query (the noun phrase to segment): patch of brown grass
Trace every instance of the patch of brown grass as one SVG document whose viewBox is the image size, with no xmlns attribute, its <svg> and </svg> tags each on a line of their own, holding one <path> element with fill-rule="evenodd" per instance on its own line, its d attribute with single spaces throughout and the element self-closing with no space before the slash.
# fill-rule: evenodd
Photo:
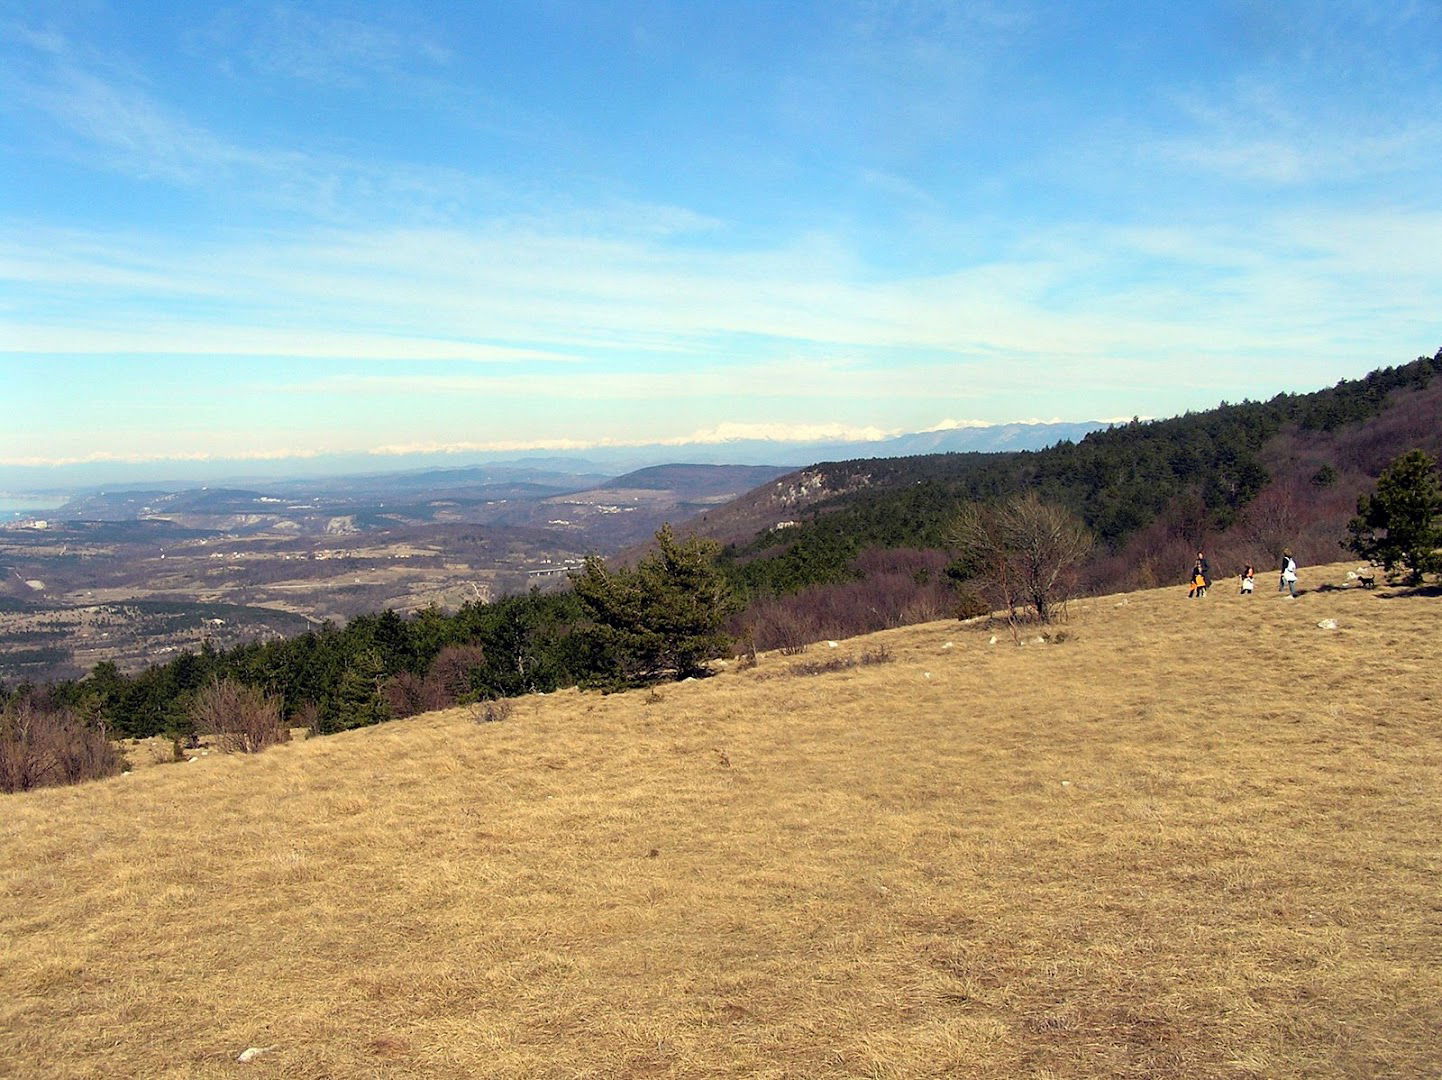
<svg viewBox="0 0 1442 1080">
<path fill-rule="evenodd" d="M 801 680 L 764 678 L 783 659 L 646 694 L 562 693 L 520 701 L 509 723 L 476 725 L 462 709 L 238 756 L 0 799 L 0 1076 L 231 1076 L 245 1047 L 276 1047 L 243 1068 L 249 1076 L 526 1077 L 1416 1077 L 1442 1075 L 1442 927 L 1438 905 L 1442 677 L 1435 601 L 1360 591 L 1240 598 L 1219 587 L 1204 601 L 1187 601 L 1183 587 L 1076 603 L 1067 645 L 989 643 L 989 633 L 940 622 L 842 643 L 843 653 L 885 647 L 896 659 Z M 1343 579 L 1339 567 L 1306 572 L 1304 585 Z"/>
</svg>

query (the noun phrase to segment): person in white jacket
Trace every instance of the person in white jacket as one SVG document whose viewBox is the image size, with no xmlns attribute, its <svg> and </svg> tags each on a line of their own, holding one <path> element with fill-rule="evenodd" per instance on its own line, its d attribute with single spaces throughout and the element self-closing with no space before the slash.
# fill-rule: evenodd
<svg viewBox="0 0 1442 1080">
<path fill-rule="evenodd" d="M 1296 593 L 1295 587 L 1297 580 L 1297 564 L 1289 547 L 1283 552 L 1279 585 L 1279 592 L 1286 591 L 1290 597 L 1295 597 Z"/>
</svg>

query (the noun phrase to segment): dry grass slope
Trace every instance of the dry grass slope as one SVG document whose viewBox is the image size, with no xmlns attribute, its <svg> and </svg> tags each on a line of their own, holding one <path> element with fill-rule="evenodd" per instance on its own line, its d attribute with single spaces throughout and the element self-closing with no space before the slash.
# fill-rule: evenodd
<svg viewBox="0 0 1442 1080">
<path fill-rule="evenodd" d="M 954 624 L 930 624 L 843 643 L 841 653 L 886 647 L 896 661 L 799 679 L 785 657 L 650 695 L 561 694 L 523 701 L 505 724 L 474 725 L 456 711 L 303 743 L 0 800 L 0 1076 L 293 1077 L 1417 1077 L 1442 1075 L 1442 789 L 1438 600 L 1347 591 L 1280 599 L 1265 584 L 1251 601 L 1220 585 L 1206 601 L 1188 602 L 1181 587 L 1077 604 L 1065 644 L 1016 647 Z M 1306 585 L 1342 580 L 1337 567 L 1308 572 Z M 246 1066 L 234 1061 L 249 1046 L 275 1048 Z"/>
</svg>

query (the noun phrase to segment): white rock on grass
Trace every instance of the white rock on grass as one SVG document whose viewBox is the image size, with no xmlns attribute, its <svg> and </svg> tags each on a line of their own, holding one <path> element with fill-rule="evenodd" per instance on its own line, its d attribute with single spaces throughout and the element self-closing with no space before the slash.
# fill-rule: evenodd
<svg viewBox="0 0 1442 1080">
<path fill-rule="evenodd" d="M 277 1045 L 263 1047 L 250 1047 L 243 1051 L 236 1059 L 238 1063 L 248 1063 L 260 1056 L 277 1048 Z"/>
<path fill-rule="evenodd" d="M 944 650 L 948 650 L 954 648 L 954 643 L 950 641 L 947 641 L 940 647 Z"/>
<path fill-rule="evenodd" d="M 1334 619 L 1329 618 L 1321 620 L 1317 624 L 1318 627 L 1325 630 L 1334 630 L 1338 629 L 1338 622 Z"/>
<path fill-rule="evenodd" d="M 827 647 L 834 649 L 839 647 L 839 642 L 830 640 L 826 642 Z"/>
</svg>

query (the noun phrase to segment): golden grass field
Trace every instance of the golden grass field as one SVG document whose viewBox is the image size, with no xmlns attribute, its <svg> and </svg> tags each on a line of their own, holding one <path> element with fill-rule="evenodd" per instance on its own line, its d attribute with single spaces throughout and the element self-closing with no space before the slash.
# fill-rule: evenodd
<svg viewBox="0 0 1442 1080">
<path fill-rule="evenodd" d="M 1249 600 L 1224 581 L 1203 601 L 1187 601 L 1183 586 L 1074 603 L 1066 642 L 1018 647 L 980 627 L 938 622 L 761 660 L 758 668 L 626 695 L 570 692 L 521 700 L 507 722 L 478 726 L 459 710 L 239 756 L 147 769 L 101 783 L 0 797 L 0 1075 L 8 1077 L 1442 1077 L 1442 599 L 1348 590 L 1281 599 L 1267 576 Z M 788 673 L 796 662 L 857 654 L 883 644 L 895 662 L 806 677 Z M 1304 588 L 1344 579 L 1340 566 L 1303 571 Z M 274 1048 L 245 1065 L 235 1059 L 249 1047 Z"/>
</svg>

